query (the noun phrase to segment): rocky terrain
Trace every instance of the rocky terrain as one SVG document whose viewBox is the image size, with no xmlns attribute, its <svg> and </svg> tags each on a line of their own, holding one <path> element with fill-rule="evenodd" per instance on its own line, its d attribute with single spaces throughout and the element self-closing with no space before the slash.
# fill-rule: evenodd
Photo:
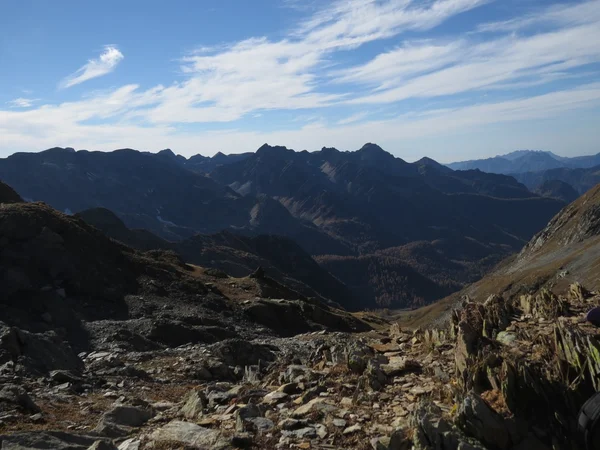
<svg viewBox="0 0 600 450">
<path fill-rule="evenodd" d="M 578 408 L 598 389 L 600 332 L 583 318 L 586 312 L 600 301 L 600 294 L 583 284 L 541 285 L 527 291 L 506 289 L 487 297 L 464 297 L 444 320 L 413 331 L 364 313 L 353 315 L 306 297 L 269 277 L 262 269 L 244 278 L 234 278 L 219 270 L 188 265 L 170 251 L 139 252 L 107 237 L 78 217 L 68 216 L 39 203 L 21 203 L 6 186 L 0 186 L 0 276 L 0 441 L 2 449 L 294 449 L 580 449 L 577 427 Z M 556 248 L 584 244 L 598 236 L 598 189 L 565 209 L 517 256 L 520 262 Z"/>
<path fill-rule="evenodd" d="M 115 213 L 128 229 L 148 231 L 162 239 L 177 244 L 177 251 L 187 262 L 205 264 L 206 249 L 219 247 L 220 259 L 237 263 L 240 249 L 230 245 L 233 239 L 214 236 L 222 232 L 255 238 L 261 235 L 279 235 L 294 241 L 338 280 L 337 286 L 359 296 L 341 294 L 334 300 L 347 308 L 358 309 L 401 308 L 421 306 L 439 299 L 478 279 L 503 258 L 517 251 L 565 204 L 563 200 L 538 196 L 511 177 L 474 170 L 454 171 L 428 158 L 410 164 L 371 143 L 354 152 L 327 148 L 314 152 L 290 150 L 284 147 L 264 145 L 255 152 L 236 155 L 195 156 L 187 159 L 167 150 L 155 154 L 126 149 L 109 152 L 94 152 L 57 148 L 38 153 L 18 153 L 0 160 L 0 177 L 28 201 L 42 201 L 65 213 L 81 213 L 90 209 L 107 209 Z M 165 247 L 159 241 L 138 231 L 134 246 L 144 249 Z M 307 282 L 300 268 L 296 271 L 282 270 L 289 279 Z M 280 245 L 281 253 L 269 257 L 285 261 L 290 245 Z M 403 273 L 401 285 L 391 282 L 389 274 L 395 270 Z M 199 234 L 213 236 L 193 238 Z"/>
</svg>

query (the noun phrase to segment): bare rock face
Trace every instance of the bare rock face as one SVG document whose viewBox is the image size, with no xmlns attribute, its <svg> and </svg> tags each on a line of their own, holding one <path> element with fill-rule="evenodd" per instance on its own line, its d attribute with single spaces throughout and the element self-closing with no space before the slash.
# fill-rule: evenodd
<svg viewBox="0 0 600 450">
<path fill-rule="evenodd" d="M 470 392 L 464 399 L 458 412 L 458 422 L 467 433 L 476 438 L 491 449 L 505 450 L 511 447 L 511 443 L 510 434 L 503 418 L 481 399 L 477 394 Z"/>
</svg>

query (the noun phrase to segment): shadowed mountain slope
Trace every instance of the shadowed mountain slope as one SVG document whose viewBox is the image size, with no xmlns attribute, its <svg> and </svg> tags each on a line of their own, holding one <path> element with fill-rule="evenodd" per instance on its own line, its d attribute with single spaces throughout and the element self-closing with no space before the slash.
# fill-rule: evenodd
<svg viewBox="0 0 600 450">
<path fill-rule="evenodd" d="M 0 203 L 15 203 L 22 202 L 22 199 L 11 187 L 0 181 Z"/>
<path fill-rule="evenodd" d="M 417 320 L 424 324 L 441 318 L 447 320 L 450 309 L 458 304 L 465 296 L 482 303 L 492 294 L 500 295 L 506 299 L 511 299 L 523 294 L 535 295 L 545 289 L 557 293 L 564 292 L 572 283 L 578 283 L 590 290 L 600 290 L 600 219 L 600 185 L 598 185 L 559 212 L 548 224 L 529 241 L 519 253 L 506 259 L 494 270 L 475 283 L 433 305 L 411 313 L 413 322 Z"/>
<path fill-rule="evenodd" d="M 246 236 L 225 231 L 210 235 L 198 235 L 176 242 L 165 241 L 146 230 L 138 229 L 128 229 L 120 219 L 110 211 L 102 208 L 97 208 L 80 212 L 76 215 L 99 229 L 107 235 L 132 247 L 145 251 L 159 249 L 175 251 L 188 263 L 221 270 L 234 277 L 244 277 L 254 273 L 260 266 L 268 276 L 306 296 L 317 298 L 324 302 L 335 302 L 349 308 L 354 308 L 358 306 L 357 296 L 350 292 L 346 286 L 318 265 L 316 261 L 292 240 L 281 236 L 271 235 Z"/>
</svg>

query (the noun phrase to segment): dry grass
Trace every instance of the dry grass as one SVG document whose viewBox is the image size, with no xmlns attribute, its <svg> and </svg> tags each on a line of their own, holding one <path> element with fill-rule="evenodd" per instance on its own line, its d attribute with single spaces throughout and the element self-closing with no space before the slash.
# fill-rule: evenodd
<svg viewBox="0 0 600 450">
<path fill-rule="evenodd" d="M 36 431 L 53 430 L 64 431 L 76 429 L 89 431 L 95 427 L 100 417 L 110 406 L 115 401 L 104 397 L 99 393 L 79 397 L 77 396 L 69 397 L 67 401 L 39 399 L 36 399 L 36 404 L 40 407 L 44 420 L 41 422 L 35 422 L 30 419 L 29 416 L 25 416 L 18 421 L 6 423 L 0 427 L 0 434 L 22 431 Z"/>
</svg>

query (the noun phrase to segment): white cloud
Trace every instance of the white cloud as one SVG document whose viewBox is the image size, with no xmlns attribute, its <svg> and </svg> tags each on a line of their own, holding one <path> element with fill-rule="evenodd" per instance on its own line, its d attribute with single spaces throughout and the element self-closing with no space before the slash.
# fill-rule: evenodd
<svg viewBox="0 0 600 450">
<path fill-rule="evenodd" d="M 505 36 L 482 43 L 468 43 L 462 40 L 438 44 L 426 43 L 420 46 L 404 47 L 378 56 L 366 64 L 343 71 L 338 80 L 377 85 L 375 91 L 351 100 L 350 103 L 390 103 L 412 98 L 426 98 L 452 95 L 487 88 L 494 88 L 501 84 L 533 81 L 539 84 L 541 80 L 552 81 L 569 70 L 600 61 L 600 22 L 575 26 L 530 36 Z"/>
<path fill-rule="evenodd" d="M 105 46 L 103 51 L 98 58 L 89 60 L 86 64 L 73 73 L 62 80 L 59 86 L 62 88 L 67 88 L 84 82 L 91 79 L 105 75 L 112 72 L 125 56 L 114 46 Z"/>
<path fill-rule="evenodd" d="M 39 101 L 41 99 L 36 99 L 19 97 L 10 101 L 6 102 L 11 108 L 28 108 L 32 107 L 35 103 Z"/>
<path fill-rule="evenodd" d="M 556 4 L 549 7 L 540 13 L 540 11 L 535 11 L 527 15 L 499 22 L 493 22 L 481 24 L 477 27 L 477 31 L 482 32 L 512 32 L 539 25 L 570 26 L 596 22 L 600 21 L 600 0 L 587 0 L 574 4 Z"/>
<path fill-rule="evenodd" d="M 360 112 L 355 114 L 354 114 L 347 117 L 338 121 L 336 125 L 344 125 L 361 121 L 367 117 L 368 117 L 369 113 L 367 112 Z"/>
<path fill-rule="evenodd" d="M 229 122 L 240 118 L 252 111 L 283 109 L 291 110 L 323 107 L 343 101 L 348 95 L 325 93 L 323 89 L 324 72 L 330 63 L 329 59 L 334 52 L 344 51 L 380 39 L 393 36 L 408 30 L 433 28 L 454 15 L 484 4 L 489 0 L 439 0 L 424 2 L 405 0 L 353 0 L 337 2 L 314 15 L 287 38 L 279 41 L 271 41 L 265 37 L 251 38 L 226 47 L 202 48 L 182 60 L 182 72 L 189 76 L 188 80 L 170 87 L 160 93 L 157 106 L 137 113 L 152 123 Z"/>
</svg>

